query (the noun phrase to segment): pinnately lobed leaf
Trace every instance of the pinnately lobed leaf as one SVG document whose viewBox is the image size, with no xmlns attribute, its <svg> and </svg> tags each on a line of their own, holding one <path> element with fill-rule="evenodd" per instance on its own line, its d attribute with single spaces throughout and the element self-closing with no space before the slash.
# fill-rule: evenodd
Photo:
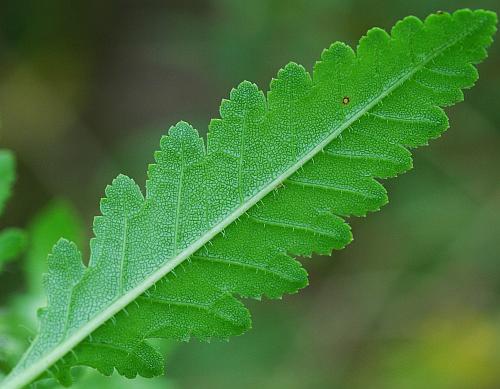
<svg viewBox="0 0 500 389">
<path fill-rule="evenodd" d="M 383 29 L 373 28 L 360 41 L 356 51 L 338 41 L 325 50 L 311 73 L 293 62 L 284 67 L 272 81 L 267 97 L 252 82 L 242 82 L 221 105 L 220 117 L 210 122 L 206 146 L 195 129 L 185 122 L 178 123 L 163 137 L 153 165 L 149 165 L 145 196 L 132 179 L 120 174 L 106 190 L 106 196 L 101 202 L 102 215 L 95 218 L 89 265 L 84 267 L 78 247 L 66 240 L 59 240 L 49 257 L 45 283 L 48 306 L 40 312 L 40 331 L 21 361 L 2 385 L 6 388 L 18 388 L 41 376 L 54 376 L 65 386 L 71 383 L 70 368 L 80 365 L 92 366 L 108 376 L 115 370 L 126 377 L 162 375 L 164 358 L 146 341 L 151 338 L 169 338 L 178 340 L 224 338 L 242 333 L 250 327 L 250 314 L 237 297 L 276 298 L 307 286 L 307 274 L 293 256 L 328 254 L 347 245 L 353 238 L 344 217 L 363 216 L 387 203 L 386 191 L 376 178 L 394 177 L 412 167 L 410 149 L 426 144 L 449 126 L 442 108 L 463 100 L 462 89 L 471 87 L 478 78 L 474 65 L 483 60 L 497 26 L 494 12 L 461 10 L 452 14 L 442 13 L 429 16 L 424 22 L 413 16 L 396 23 L 389 36 Z"/>
</svg>

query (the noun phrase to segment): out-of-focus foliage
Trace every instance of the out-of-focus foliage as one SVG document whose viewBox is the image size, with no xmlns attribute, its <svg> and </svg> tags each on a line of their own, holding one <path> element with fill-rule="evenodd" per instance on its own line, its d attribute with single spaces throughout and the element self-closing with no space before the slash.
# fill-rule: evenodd
<svg viewBox="0 0 500 389">
<path fill-rule="evenodd" d="M 15 178 L 15 161 L 13 156 L 11 152 L 7 150 L 0 150 L 0 214 L 2 213 L 7 199 L 11 196 L 11 192 L 12 188 Z"/>
<path fill-rule="evenodd" d="M 0 232 L 0 271 L 2 270 L 3 264 L 15 258 L 22 252 L 26 244 L 26 238 L 24 232 L 17 228 L 8 228 Z M 15 160 L 13 155 L 9 150 L 0 150 L 0 217 L 3 212 L 5 205 L 11 194 L 15 178 Z"/>
<path fill-rule="evenodd" d="M 454 389 L 470 389 L 470 380 L 478 380 L 474 388 L 487 389 L 500 386 L 498 358 L 480 344 L 496 344 L 500 331 L 498 323 L 500 280 L 498 271 L 500 218 L 500 109 L 500 44 L 493 45 L 476 87 L 466 93 L 466 101 L 450 112 L 451 134 L 416 154 L 414 172 L 388 185 L 391 202 L 383 213 L 354 224 L 356 240 L 347 251 L 338 253 L 331 259 L 317 258 L 308 264 L 312 284 L 300 295 L 287 298 L 287 303 L 250 304 L 254 319 L 253 331 L 228 343 L 191 343 L 175 350 L 168 360 L 167 376 L 181 387 L 240 388 L 365 388 L 369 386 L 400 389 L 431 386 L 425 376 L 432 364 L 432 379 Z M 500 11 L 498 0 L 457 1 L 433 0 L 406 2 L 395 0 L 298 0 L 117 2 L 81 1 L 26 2 L 6 0 L 0 5 L 0 80 L 1 146 L 15 150 L 20 160 L 15 202 L 10 201 L 1 223 L 24 226 L 38 208 L 55 195 L 63 195 L 75 201 L 87 227 L 91 224 L 102 189 L 120 170 L 143 182 L 144 166 L 164 129 L 181 118 L 192 118 L 197 127 L 204 128 L 231 87 L 246 78 L 264 87 L 279 67 L 291 59 L 310 67 L 323 48 L 335 39 L 353 43 L 374 24 L 387 29 L 397 20 L 409 14 L 422 17 L 439 9 L 449 11 L 462 7 L 485 8 Z M 23 284 L 18 272 L 7 268 L 0 276 L 2 296 Z M 428 358 L 439 349 L 441 363 Z"/>
<path fill-rule="evenodd" d="M 3 263 L 13 259 L 22 252 L 25 247 L 26 243 L 26 237 L 23 231 L 19 229 L 15 228 L 9 228 L 0 232 L 0 270 L 1 270 Z"/>
</svg>

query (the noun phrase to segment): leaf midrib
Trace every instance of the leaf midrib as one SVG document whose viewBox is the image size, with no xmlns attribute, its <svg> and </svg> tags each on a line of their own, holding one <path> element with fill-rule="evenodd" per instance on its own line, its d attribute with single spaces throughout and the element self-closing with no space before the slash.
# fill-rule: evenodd
<svg viewBox="0 0 500 389">
<path fill-rule="evenodd" d="M 74 348 L 98 328 L 122 310 L 176 267 L 192 255 L 261 200 L 273 190 L 321 151 L 345 130 L 367 113 L 387 96 L 407 81 L 427 64 L 466 37 L 479 29 L 485 23 L 479 23 L 473 28 L 465 31 L 456 38 L 447 43 L 440 46 L 432 51 L 417 65 L 409 71 L 403 73 L 386 89 L 379 95 L 375 97 L 364 106 L 347 117 L 344 123 L 332 129 L 328 136 L 300 158 L 258 192 L 249 198 L 226 217 L 213 227 L 197 240 L 149 276 L 141 283 L 116 300 L 100 313 L 86 323 L 51 351 L 25 369 L 14 375 L 9 375 L 2 384 L 4 389 L 16 389 L 27 385 Z"/>
</svg>

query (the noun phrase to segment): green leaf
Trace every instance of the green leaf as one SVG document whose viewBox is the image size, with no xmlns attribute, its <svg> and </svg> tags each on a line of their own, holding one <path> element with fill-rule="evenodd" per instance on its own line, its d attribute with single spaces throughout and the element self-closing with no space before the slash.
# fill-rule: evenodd
<svg viewBox="0 0 500 389">
<path fill-rule="evenodd" d="M 29 243 L 26 255 L 26 260 L 21 268 L 27 281 L 27 291 L 23 295 L 10 298 L 6 307 L 0 311 L 0 370 L 5 373 L 14 366 L 24 350 L 28 337 L 33 335 L 36 331 L 37 325 L 36 308 L 45 303 L 42 291 L 42 274 L 47 271 L 46 254 L 61 235 L 78 242 L 83 242 L 82 233 L 83 229 L 73 207 L 65 201 L 57 200 L 50 203 L 37 214 L 32 221 L 28 230 Z M 0 252 L 2 246 L 0 242 Z"/>
<path fill-rule="evenodd" d="M 237 297 L 277 298 L 307 286 L 306 273 L 293 256 L 309 256 L 313 253 L 328 254 L 349 244 L 352 235 L 343 217 L 365 215 L 387 203 L 386 189 L 374 178 L 390 178 L 411 168 L 410 148 L 424 145 L 448 128 L 447 118 L 441 108 L 463 100 L 461 89 L 471 87 L 478 77 L 474 65 L 484 59 L 496 28 L 496 16 L 493 12 L 462 10 L 451 15 L 444 13 L 429 16 L 424 22 L 411 16 L 396 24 L 390 34 L 376 27 L 360 40 L 356 53 L 346 44 L 336 43 L 322 53 L 311 74 L 297 64 L 289 63 L 272 82 L 267 98 L 252 82 L 242 82 L 220 106 L 221 118 L 211 121 L 206 146 L 193 127 L 181 121 L 161 140 L 154 164 L 149 167 L 145 196 L 132 179 L 120 174 L 106 190 L 106 197 L 101 202 L 102 215 L 95 218 L 89 265 L 84 267 L 77 246 L 66 240 L 59 240 L 49 257 L 46 285 L 48 305 L 40 314 L 40 333 L 2 387 L 19 388 L 43 374 L 56 376 L 62 384 L 71 384 L 71 366 L 89 365 L 108 375 L 115 370 L 127 377 L 160 375 L 163 371 L 163 358 L 147 341 L 152 338 L 190 339 L 224 338 L 242 333 L 250 327 L 250 315 Z"/>
<path fill-rule="evenodd" d="M 8 305 L 0 310 L 0 378 L 4 377 L 4 372 L 10 370 L 15 364 L 23 352 L 29 336 L 33 333 L 36 326 L 36 320 L 35 309 L 43 303 L 43 297 L 40 293 L 41 287 L 41 274 L 47 271 L 47 265 L 44 257 L 61 235 L 78 243 L 83 242 L 82 226 L 76 210 L 71 204 L 63 200 L 53 200 L 37 214 L 30 224 L 28 231 L 30 239 L 26 257 L 27 261 L 22 268 L 27 279 L 28 291 L 23 295 L 16 296 L 8 301 Z M 100 389 L 129 388 L 153 389 L 170 387 L 163 377 L 156 379 L 143 379 L 129 380 L 117 375 L 105 379 L 97 372 L 88 370 L 84 372 L 80 371 L 75 388 L 99 387 Z M 41 384 L 37 383 L 39 388 L 54 387 L 54 383 L 47 380 Z"/>
<path fill-rule="evenodd" d="M 24 232 L 22 230 L 15 228 L 10 228 L 0 232 L 0 271 L 2 270 L 3 264 L 17 257 L 25 248 L 27 239 Z M 0 149 L 0 216 L 3 212 L 6 202 L 11 195 L 12 189 L 15 179 L 15 159 L 12 153 L 8 150 Z"/>
<path fill-rule="evenodd" d="M 31 222 L 28 228 L 28 233 L 30 237 L 30 243 L 26 255 L 26 268 L 27 285 L 30 293 L 35 295 L 43 293 L 42 274 L 47 273 L 47 267 L 46 256 L 54 244 L 62 236 L 80 246 L 83 242 L 83 227 L 75 209 L 71 204 L 63 200 L 53 200 L 36 215 Z"/>
<path fill-rule="evenodd" d="M 26 234 L 22 230 L 15 228 L 10 228 L 0 232 L 0 271 L 1 271 L 3 263 L 15 258 L 24 250 L 27 242 Z"/>
<path fill-rule="evenodd" d="M 6 202 L 10 196 L 12 188 L 15 178 L 15 160 L 13 155 L 10 151 L 6 150 L 0 149 L 0 216 L 3 212 L 4 208 Z"/>
</svg>

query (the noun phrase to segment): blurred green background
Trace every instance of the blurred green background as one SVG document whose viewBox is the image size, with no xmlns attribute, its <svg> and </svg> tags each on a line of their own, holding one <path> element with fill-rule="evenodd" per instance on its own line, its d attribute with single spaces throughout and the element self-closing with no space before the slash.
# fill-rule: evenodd
<svg viewBox="0 0 500 389">
<path fill-rule="evenodd" d="M 188 120 L 204 134 L 210 118 L 217 116 L 219 103 L 244 78 L 255 82 L 265 91 L 278 69 L 292 59 L 310 69 L 324 48 L 337 39 L 354 45 L 370 26 L 389 28 L 399 19 L 411 13 L 422 18 L 436 10 L 452 11 L 460 7 L 500 9 L 498 0 L 472 1 L 264 0 L 72 1 L 0 0 L 0 147 L 14 150 L 18 159 L 18 181 L 0 225 L 25 227 L 32 236 L 27 254 L 6 266 L 0 278 L 0 371 L 6 372 L 13 360 L 28 344 L 36 307 L 44 304 L 40 284 L 46 253 L 60 234 L 87 243 L 104 188 L 120 171 L 144 183 L 145 171 L 162 134 L 179 119 Z M 415 154 L 415 170 L 387 184 L 391 201 L 381 212 L 351 222 L 356 240 L 344 251 L 306 261 L 311 285 L 298 295 L 288 296 L 282 301 L 248 302 L 254 321 L 252 332 L 228 342 L 161 345 L 167 352 L 167 376 L 152 380 L 128 381 L 85 372 L 80 387 L 143 388 L 411 388 L 500 388 L 500 43 L 495 43 L 486 62 L 479 67 L 480 79 L 474 89 L 465 93 L 466 101 L 449 110 L 451 128 L 445 136 Z"/>
</svg>

